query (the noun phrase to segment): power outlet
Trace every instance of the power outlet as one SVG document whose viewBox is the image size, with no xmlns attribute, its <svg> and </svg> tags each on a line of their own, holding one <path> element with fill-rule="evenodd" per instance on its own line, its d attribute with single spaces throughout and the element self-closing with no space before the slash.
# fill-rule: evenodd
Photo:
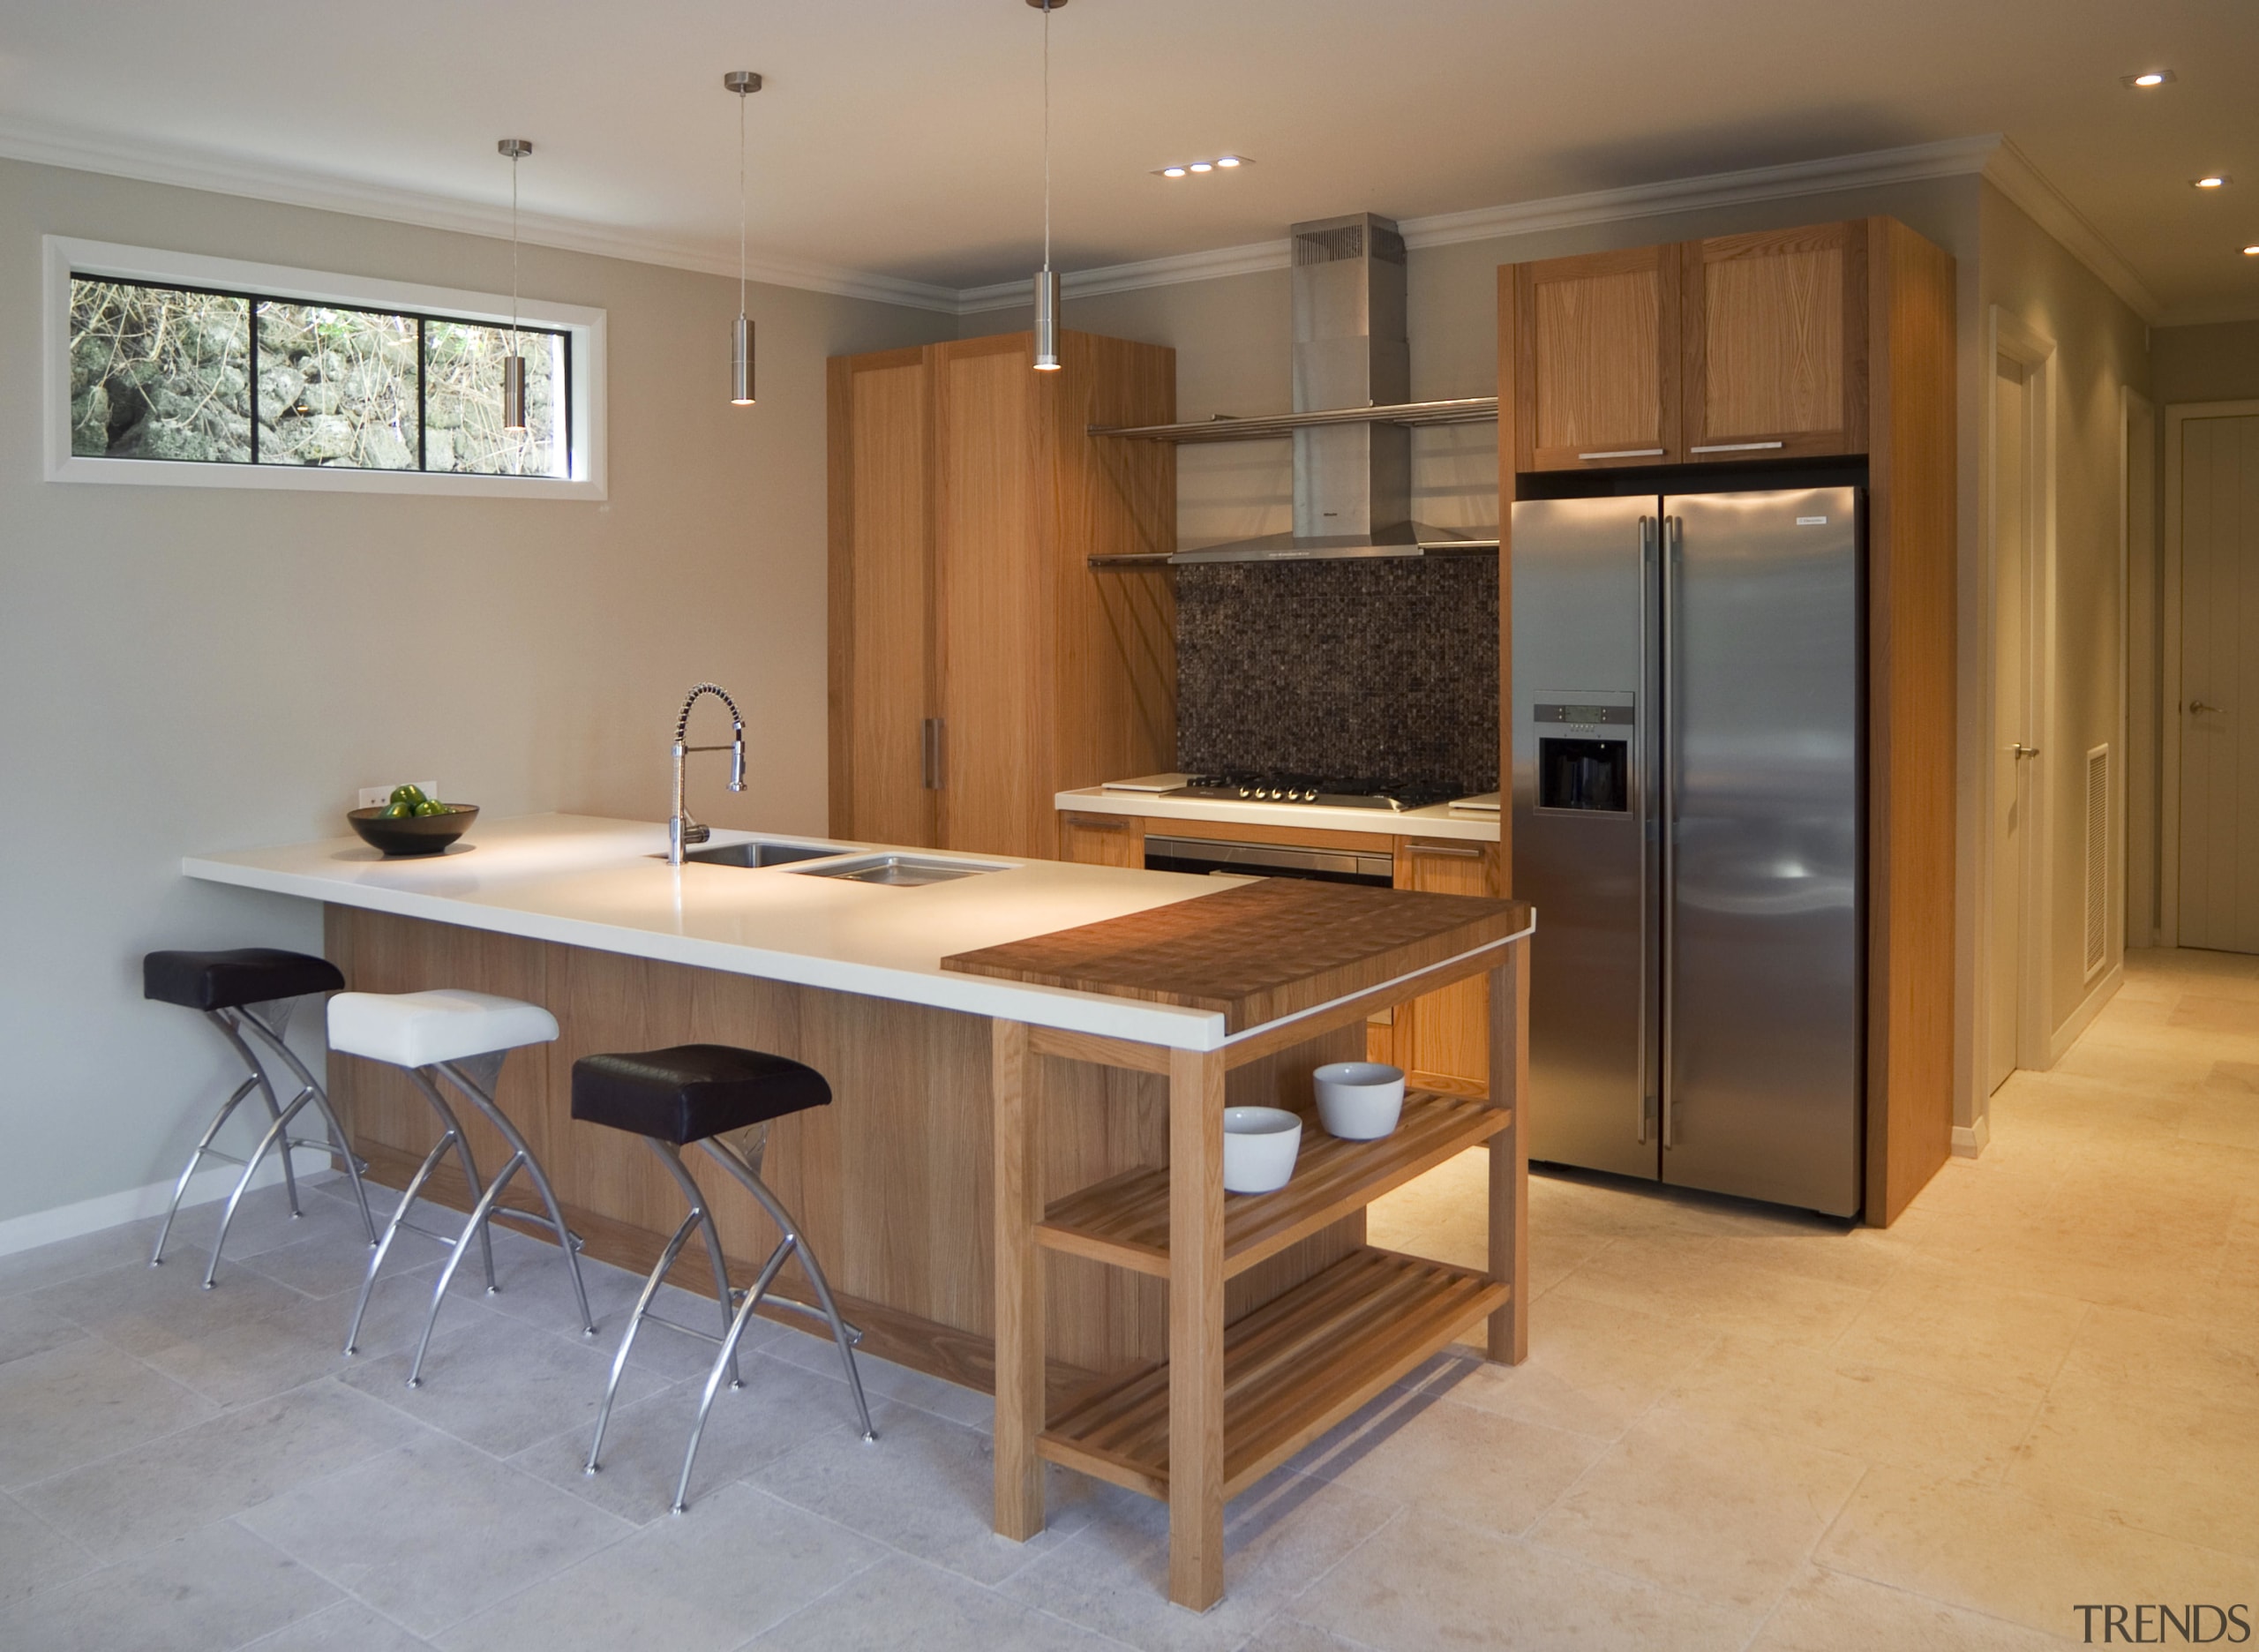
<svg viewBox="0 0 2259 1652">
<path fill-rule="evenodd" d="M 436 780 L 418 780 L 373 787 L 364 787 L 359 790 L 356 807 L 364 808 L 381 807 L 389 802 L 392 792 L 401 784 L 414 784 L 429 797 L 437 797 L 439 793 Z"/>
</svg>

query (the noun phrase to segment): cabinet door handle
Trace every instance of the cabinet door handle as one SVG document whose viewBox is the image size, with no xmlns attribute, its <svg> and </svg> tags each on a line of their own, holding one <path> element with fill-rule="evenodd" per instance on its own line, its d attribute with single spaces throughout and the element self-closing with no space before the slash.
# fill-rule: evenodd
<svg viewBox="0 0 2259 1652">
<path fill-rule="evenodd" d="M 944 787 L 943 755 L 943 720 L 936 717 L 924 719 L 921 729 L 922 786 L 929 790 L 939 790 Z"/>
<path fill-rule="evenodd" d="M 1481 845 L 1415 842 L 1406 845 L 1407 852 L 1413 855 L 1471 859 L 1481 859 L 1484 852 Z"/>
<path fill-rule="evenodd" d="M 1581 461 L 1638 457 L 1662 456 L 1666 451 L 1662 447 L 1633 449 L 1609 450 L 1580 453 L 1577 456 Z"/>
<path fill-rule="evenodd" d="M 1778 439 L 1704 445 L 1692 447 L 1689 451 L 1693 454 L 1707 454 L 1778 449 L 1784 447 L 1784 441 Z"/>
<path fill-rule="evenodd" d="M 1069 814 L 1066 819 L 1076 830 L 1103 832 L 1126 832 L 1129 829 L 1129 820 L 1118 817 L 1096 816 L 1081 814 Z"/>
</svg>

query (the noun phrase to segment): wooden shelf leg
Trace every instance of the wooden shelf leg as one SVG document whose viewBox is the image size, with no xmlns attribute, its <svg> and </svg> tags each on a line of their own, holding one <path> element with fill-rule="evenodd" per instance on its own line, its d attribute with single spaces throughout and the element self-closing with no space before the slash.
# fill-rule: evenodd
<svg viewBox="0 0 2259 1652">
<path fill-rule="evenodd" d="M 1226 1070 L 1222 1052 L 1172 1051 L 1170 1072 L 1169 1596 L 1176 1604 L 1204 1611 L 1221 1598 L 1223 1583 L 1223 1414 L 1224 1288 L 1222 1131 Z"/>
<path fill-rule="evenodd" d="M 992 1023 L 994 1138 L 995 1301 L 994 1530 L 1017 1541 L 1028 1541 L 1045 1528 L 1043 1466 L 1036 1446 L 1045 1422 L 1046 1338 L 1043 1317 L 1043 1273 L 1036 1231 L 1043 1209 L 1039 1132 L 1040 1110 L 1028 1025 L 1000 1018 Z"/>
<path fill-rule="evenodd" d="M 1508 1302 L 1490 1317 L 1487 1353 L 1491 1360 L 1513 1365 L 1524 1362 L 1528 1353 L 1527 1133 L 1524 1127 L 1528 1085 L 1529 940 L 1510 943 L 1499 965 L 1490 972 L 1491 1103 L 1511 1108 L 1512 1123 L 1491 1138 L 1489 1152 L 1489 1260 L 1491 1277 L 1509 1286 Z"/>
</svg>

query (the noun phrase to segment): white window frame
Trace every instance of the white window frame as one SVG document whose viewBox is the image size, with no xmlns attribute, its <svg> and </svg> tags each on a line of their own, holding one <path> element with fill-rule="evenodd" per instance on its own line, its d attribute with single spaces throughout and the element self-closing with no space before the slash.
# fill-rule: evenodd
<svg viewBox="0 0 2259 1652">
<path fill-rule="evenodd" d="M 71 453 L 70 331 L 72 276 L 77 275 L 246 293 L 290 301 L 404 312 L 507 327 L 513 319 L 510 297 L 46 235 L 44 304 L 45 477 L 53 482 L 420 494 L 588 501 L 606 499 L 606 312 L 521 296 L 515 312 L 521 325 L 564 333 L 571 338 L 572 366 L 567 418 L 572 470 L 567 478 L 119 458 Z"/>
</svg>

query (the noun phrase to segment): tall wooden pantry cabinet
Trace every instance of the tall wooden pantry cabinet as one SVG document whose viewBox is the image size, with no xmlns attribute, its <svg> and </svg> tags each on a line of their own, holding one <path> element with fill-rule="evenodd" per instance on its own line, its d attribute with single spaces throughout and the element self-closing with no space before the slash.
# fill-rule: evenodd
<svg viewBox="0 0 2259 1652">
<path fill-rule="evenodd" d="M 1056 372 L 1032 370 L 1032 334 L 1019 333 L 831 359 L 829 379 L 830 829 L 835 837 L 979 852 L 1057 858 L 1057 791 L 1170 768 L 1175 750 L 1174 599 L 1166 569 L 1092 572 L 1090 556 L 1167 552 L 1175 547 L 1175 448 L 1165 443 L 1094 441 L 1088 426 L 1165 424 L 1175 417 L 1173 349 L 1066 330 Z"/>
</svg>

